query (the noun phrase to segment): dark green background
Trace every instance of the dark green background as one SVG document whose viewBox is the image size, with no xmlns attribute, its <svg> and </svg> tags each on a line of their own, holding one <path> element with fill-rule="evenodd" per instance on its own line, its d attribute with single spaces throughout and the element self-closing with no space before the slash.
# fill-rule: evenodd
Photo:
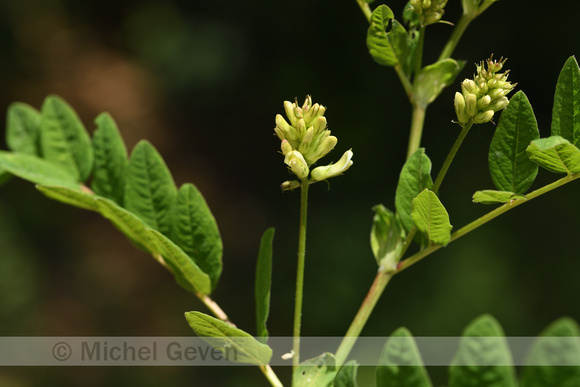
<svg viewBox="0 0 580 387">
<path fill-rule="evenodd" d="M 381 203 L 393 209 L 395 184 L 405 157 L 410 108 L 393 70 L 375 64 L 365 49 L 367 23 L 353 0 L 129 1 L 1 0 L 0 5 L 0 109 L 3 116 L 9 103 L 21 100 L 38 107 L 49 92 L 59 94 L 73 105 L 91 132 L 96 114 L 107 110 L 114 116 L 129 147 L 144 137 L 156 144 L 179 184 L 192 181 L 203 192 L 219 224 L 224 243 L 224 272 L 214 297 L 241 329 L 254 333 L 253 272 L 260 235 L 267 227 L 276 226 L 270 335 L 291 335 L 299 200 L 297 192 L 280 193 L 279 184 L 290 177 L 279 153 L 279 140 L 273 135 L 274 115 L 283 112 L 282 102 L 309 95 L 328 108 L 329 129 L 340 139 L 327 161 L 336 161 L 345 150 L 353 148 L 355 165 L 343 176 L 311 188 L 303 330 L 305 336 L 343 336 L 375 276 L 376 265 L 368 243 L 373 205 Z M 182 291 L 153 259 L 135 249 L 100 216 L 53 202 L 36 192 L 31 184 L 15 179 L 0 189 L 0 334 L 4 336 L 190 336 L 183 312 L 206 309 L 194 296 Z M 523 206 L 446 247 L 394 279 L 379 302 L 362 335 L 386 336 L 403 324 L 418 336 L 456 336 L 474 318 L 487 311 L 496 317 L 510 336 L 534 336 L 550 322 L 566 314 L 579 321 L 580 259 L 577 244 L 580 227 L 580 187 L 574 183 Z M 501 0 L 473 23 L 453 56 L 468 62 L 455 85 L 445 90 L 429 110 L 422 143 L 437 171 L 459 131 L 454 123 L 453 96 L 461 80 L 475 72 L 473 64 L 493 54 L 509 58 L 510 78 L 527 94 L 536 112 L 542 138 L 549 135 L 553 92 L 560 68 L 569 56 L 580 53 L 579 3 L 569 0 L 556 2 Z M 0 386 L 70 385 L 267 386 L 257 368 L 102 367 L 98 368 L 0 368 Z M 487 168 L 487 151 L 495 127 L 490 123 L 472 129 L 440 192 L 456 230 L 491 208 L 470 203 L 472 192 L 493 187 Z M 453 28 L 443 24 L 430 27 L 426 41 L 425 63 L 433 62 Z M 461 2 L 450 0 L 445 20 L 458 21 Z M 446 384 L 445 368 L 430 369 L 436 385 Z M 542 169 L 532 189 L 557 178 Z M 399 16 L 405 1 L 392 1 L 388 3 Z M 279 369 L 281 377 L 287 381 L 289 369 Z"/>
</svg>

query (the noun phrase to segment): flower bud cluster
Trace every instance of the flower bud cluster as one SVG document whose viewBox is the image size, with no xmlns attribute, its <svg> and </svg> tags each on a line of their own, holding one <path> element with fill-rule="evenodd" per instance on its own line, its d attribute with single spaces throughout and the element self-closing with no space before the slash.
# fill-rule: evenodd
<svg viewBox="0 0 580 387">
<path fill-rule="evenodd" d="M 410 4 L 411 4 L 415 12 L 419 15 L 420 21 L 423 26 L 436 23 L 440 20 L 444 12 L 444 8 L 447 4 L 447 0 L 410 0 Z"/>
<path fill-rule="evenodd" d="M 303 105 L 299 107 L 297 102 L 284 101 L 284 108 L 288 122 L 280 113 L 276 117 L 276 126 L 274 130 L 281 142 L 281 152 L 285 157 L 284 162 L 295 175 L 302 180 L 310 175 L 312 181 L 320 181 L 341 174 L 352 165 L 352 151 L 347 151 L 338 163 L 316 168 L 310 171 L 310 167 L 327 154 L 336 146 L 338 140 L 327 128 L 327 122 L 324 115 L 326 108 L 318 103 L 313 104 L 311 96 L 307 96 Z M 282 189 L 293 189 L 297 187 L 297 182 L 286 182 L 282 185 Z"/>
<path fill-rule="evenodd" d="M 492 56 L 486 61 L 476 65 L 477 72 L 472 79 L 465 79 L 461 84 L 462 93 L 456 92 L 454 103 L 458 121 L 462 126 L 466 126 L 470 122 L 477 124 L 489 122 L 493 119 L 494 113 L 503 109 L 508 105 L 509 101 L 507 96 L 513 89 L 516 85 L 507 81 L 509 70 L 503 73 L 498 73 L 503 67 L 507 59 L 502 58 L 498 61 L 494 61 Z"/>
</svg>

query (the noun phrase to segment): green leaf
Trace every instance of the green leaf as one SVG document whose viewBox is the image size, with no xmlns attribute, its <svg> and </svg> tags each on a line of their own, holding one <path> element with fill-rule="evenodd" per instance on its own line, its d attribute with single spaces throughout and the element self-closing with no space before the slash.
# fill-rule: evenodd
<svg viewBox="0 0 580 387">
<path fill-rule="evenodd" d="M 413 227 L 414 223 L 411 216 L 412 202 L 415 197 L 426 188 L 430 188 L 434 185 L 430 175 L 431 169 L 431 161 L 425 153 L 424 148 L 420 148 L 412 154 L 406 162 L 401 171 L 396 191 L 395 202 L 396 211 L 399 216 L 404 227 L 408 231 Z"/>
<path fill-rule="evenodd" d="M 580 385 L 580 367 L 578 363 L 580 356 L 580 330 L 576 322 L 569 318 L 561 318 L 550 325 L 544 330 L 534 343 L 525 361 L 526 366 L 522 370 L 520 387 L 539 387 L 550 386 L 575 387 Z"/>
<path fill-rule="evenodd" d="M 131 212 L 126 210 L 110 200 L 102 198 L 98 198 L 96 199 L 98 210 L 103 216 L 111 221 L 115 227 L 121 231 L 131 242 L 141 249 L 152 254 L 158 252 L 157 247 L 151 240 L 148 225 L 136 215 Z"/>
<path fill-rule="evenodd" d="M 210 294 L 212 289 L 210 277 L 205 273 L 191 259 L 182 249 L 165 236 L 157 231 L 152 229 L 148 229 L 148 234 L 153 244 L 157 245 L 156 252 L 160 253 L 164 260 L 171 270 L 178 284 L 187 290 L 197 294 L 206 295 Z"/>
<path fill-rule="evenodd" d="M 42 107 L 41 128 L 40 142 L 42 154 L 44 158 L 57 164 L 66 170 L 80 182 L 84 182 L 89 176 L 91 172 L 93 164 L 93 153 L 88 134 L 84 126 L 75 112 L 63 99 L 54 95 L 46 97 Z"/>
<path fill-rule="evenodd" d="M 575 58 L 572 56 L 565 63 L 560 73 L 556 87 L 553 109 L 551 128 L 551 134 L 561 136 L 577 147 L 580 147 L 580 69 Z"/>
<path fill-rule="evenodd" d="M 555 173 L 564 173 L 568 174 L 580 172 L 580 151 L 577 147 L 573 145 L 567 140 L 559 136 L 552 136 L 547 138 L 535 140 L 526 149 L 529 159 L 535 162 L 544 168 Z"/>
<path fill-rule="evenodd" d="M 15 152 L 40 156 L 40 129 L 41 115 L 38 110 L 27 104 L 19 102 L 15 102 L 8 107 L 6 121 L 6 141 L 8 148 Z"/>
<path fill-rule="evenodd" d="M 449 368 L 449 387 L 482 386 L 505 387 L 517 387 L 516 375 L 510 350 L 501 327 L 495 319 L 488 315 L 483 315 L 474 320 L 464 331 L 456 354 Z"/>
<path fill-rule="evenodd" d="M 159 231 L 164 234 L 168 234 L 170 230 L 170 211 L 177 194 L 177 189 L 170 172 L 162 158 L 153 146 L 148 141 L 142 140 L 133 149 L 127 170 L 124 201 L 126 209 L 141 217 L 150 227 Z"/>
<path fill-rule="evenodd" d="M 390 66 L 394 66 L 399 63 L 404 63 L 408 52 L 407 33 L 405 29 L 399 22 L 394 19 L 394 15 L 391 9 L 385 5 L 379 5 L 373 12 L 371 16 L 369 29 L 367 35 L 367 46 L 370 53 L 374 60 L 381 65 Z"/>
<path fill-rule="evenodd" d="M 81 189 L 73 189 L 61 186 L 41 185 L 37 185 L 36 188 L 45 195 L 50 198 L 64 203 L 84 209 L 98 212 L 98 207 L 96 201 L 96 196 L 90 192 L 86 192 Z"/>
<path fill-rule="evenodd" d="M 101 113 L 95 120 L 97 128 L 93 136 L 94 164 L 93 179 L 92 177 L 91 187 L 94 192 L 102 196 L 110 199 L 122 206 L 123 204 L 125 185 L 125 176 L 128 162 L 127 157 L 127 150 L 116 124 L 112 117 L 107 113 Z"/>
<path fill-rule="evenodd" d="M 474 203 L 491 204 L 506 203 L 512 201 L 512 200 L 525 199 L 525 196 L 519 195 L 512 192 L 505 191 L 487 190 L 482 190 L 474 193 L 472 198 Z"/>
<path fill-rule="evenodd" d="M 79 189 L 80 185 L 72 175 L 58 165 L 44 159 L 32 155 L 20 153 L 15 153 L 4 151 L 0 151 L 0 167 L 13 174 L 21 178 L 37 184 L 48 185 L 56 185 Z"/>
<path fill-rule="evenodd" d="M 333 387 L 333 381 L 337 374 L 338 369 L 337 369 L 334 356 L 330 353 L 325 353 L 315 358 L 309 359 L 301 363 L 294 372 L 293 377 L 293 387 L 306 387 L 310 386 L 323 387 Z"/>
<path fill-rule="evenodd" d="M 188 254 L 191 258 L 210 278 L 212 282 L 212 290 L 216 287 L 222 271 L 222 242 L 216 222 L 202 195 L 193 184 L 187 183 L 181 186 L 179 190 L 171 212 L 170 225 L 170 235 L 172 240 Z M 173 183 L 169 176 L 165 184 L 169 185 Z M 168 206 L 172 204 L 168 202 L 163 205 Z"/>
<path fill-rule="evenodd" d="M 268 331 L 266 325 L 269 313 L 271 284 L 273 247 L 272 249 L 275 228 L 268 228 L 264 233 L 261 239 L 256 268 L 255 283 L 256 324 L 257 324 L 257 338 L 265 343 L 268 337 Z"/>
<path fill-rule="evenodd" d="M 414 340 L 410 332 L 405 328 L 398 328 L 387 341 L 384 347 L 376 369 L 376 382 L 377 387 L 428 387 L 432 385 L 426 370 L 423 365 L 421 356 Z"/>
<path fill-rule="evenodd" d="M 264 365 L 268 364 L 272 356 L 272 349 L 268 346 L 259 342 L 250 335 L 244 331 L 234 327 L 227 323 L 215 318 L 199 312 L 194 311 L 185 313 L 186 320 L 195 333 L 215 348 L 221 349 L 226 357 L 233 352 L 236 358 L 228 358 L 230 361 L 260 365 Z"/>
<path fill-rule="evenodd" d="M 340 369 L 334 380 L 334 383 L 333 387 L 358 387 L 357 378 L 358 363 L 354 360 L 351 360 L 344 364 Z"/>
<path fill-rule="evenodd" d="M 437 98 L 444 88 L 451 84 L 462 69 L 464 62 L 459 63 L 452 59 L 448 58 L 424 67 L 416 76 L 413 87 L 415 102 L 423 106 L 427 106 Z"/>
<path fill-rule="evenodd" d="M 371 231 L 370 241 L 372 250 L 378 265 L 383 268 L 390 268 L 395 269 L 398 261 L 401 257 L 400 254 L 402 249 L 406 234 L 400 221 L 396 214 L 386 208 L 382 205 L 378 205 L 373 208 L 375 214 Z"/>
<path fill-rule="evenodd" d="M 450 235 L 452 227 L 449 221 L 449 216 L 445 208 L 435 193 L 426 188 L 412 201 L 412 211 L 411 215 L 418 229 L 425 233 L 431 243 L 446 246 L 450 240 Z"/>
<path fill-rule="evenodd" d="M 532 184 L 538 172 L 538 166 L 527 157 L 526 150 L 531 141 L 539 138 L 538 125 L 532 108 L 527 97 L 523 92 L 519 91 L 512 98 L 507 108 L 503 111 L 491 143 L 488 158 L 491 175 L 493 181 L 498 190 L 513 192 L 517 194 L 524 194 Z"/>
</svg>

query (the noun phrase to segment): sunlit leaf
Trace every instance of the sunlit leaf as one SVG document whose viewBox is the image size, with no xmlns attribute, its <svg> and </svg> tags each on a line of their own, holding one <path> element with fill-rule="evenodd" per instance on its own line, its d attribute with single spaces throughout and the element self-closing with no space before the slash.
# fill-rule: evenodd
<svg viewBox="0 0 580 387">
<path fill-rule="evenodd" d="M 306 360 L 299 365 L 294 372 L 293 377 L 293 387 L 306 387 L 310 386 L 325 387 L 333 387 L 333 382 L 337 374 L 338 369 L 337 369 L 334 356 L 330 353 L 325 353 L 317 357 Z"/>
<path fill-rule="evenodd" d="M 259 340 L 266 342 L 268 335 L 268 331 L 266 325 L 269 313 L 272 269 L 272 264 L 274 228 L 269 228 L 264 233 L 261 239 L 256 267 L 255 284 L 255 298 L 256 314 L 257 336 Z"/>
<path fill-rule="evenodd" d="M 54 185 L 63 186 L 71 188 L 80 189 L 80 184 L 74 176 L 60 166 L 49 161 L 36 156 L 22 153 L 15 153 L 4 151 L 0 151 L 0 167 L 12 174 L 21 178 L 37 184 L 48 185 Z"/>
<path fill-rule="evenodd" d="M 407 33 L 404 27 L 398 21 L 394 19 L 394 15 L 391 9 L 385 5 L 380 5 L 373 11 L 370 22 L 371 23 L 367 34 L 367 46 L 371 55 L 376 62 L 382 65 L 389 66 L 394 66 L 399 63 L 403 63 L 408 53 Z"/>
<path fill-rule="evenodd" d="M 487 190 L 482 190 L 474 193 L 472 199 L 474 203 L 489 204 L 507 203 L 507 202 L 518 199 L 525 199 L 525 196 L 519 195 L 512 192 L 505 191 Z"/>
<path fill-rule="evenodd" d="M 531 143 L 526 150 L 529 158 L 544 168 L 555 173 L 564 173 L 568 174 L 580 172 L 580 150 L 563 137 L 557 136 L 550 137 L 536 140 Z"/>
<path fill-rule="evenodd" d="M 430 242 L 436 244 L 446 246 L 450 240 L 450 235 L 452 227 L 449 221 L 449 216 L 445 208 L 435 193 L 426 188 L 412 201 L 412 211 L 411 215 L 417 228 L 425 234 Z"/>
<path fill-rule="evenodd" d="M 580 148 L 580 69 L 576 60 L 574 57 L 570 57 L 566 62 L 560 73 L 556 87 L 552 116 L 551 130 L 551 134 L 560 136 L 564 138 L 574 145 Z"/>
<path fill-rule="evenodd" d="M 6 142 L 9 149 L 15 152 L 30 154 L 37 156 L 41 156 L 40 147 L 40 129 L 41 115 L 38 110 L 27 104 L 19 102 L 14 102 L 8 107 L 6 119 Z"/>
</svg>

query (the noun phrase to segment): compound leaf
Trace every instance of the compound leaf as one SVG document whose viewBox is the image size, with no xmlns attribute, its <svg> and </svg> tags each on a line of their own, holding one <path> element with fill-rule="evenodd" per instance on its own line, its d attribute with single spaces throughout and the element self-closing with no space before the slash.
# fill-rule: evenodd
<svg viewBox="0 0 580 387">
<path fill-rule="evenodd" d="M 398 328 L 387 341 L 384 347 L 376 369 L 376 382 L 377 387 L 430 387 L 432 384 L 425 368 L 420 354 L 414 339 L 408 329 L 404 328 Z"/>
<path fill-rule="evenodd" d="M 256 268 L 255 283 L 255 293 L 256 315 L 257 335 L 258 339 L 264 342 L 268 339 L 268 331 L 266 326 L 266 322 L 268 318 L 270 305 L 271 278 L 272 272 L 272 262 L 273 248 L 274 228 L 268 228 L 262 236 L 258 256 Z"/>
<path fill-rule="evenodd" d="M 568 140 L 572 144 L 578 147 L 580 146 L 580 69 L 575 58 L 572 56 L 565 63 L 560 73 L 556 87 L 552 116 L 551 129 L 551 134 L 560 136 Z"/>
<path fill-rule="evenodd" d="M 400 217 L 403 225 L 407 232 L 413 227 L 414 223 L 411 216 L 412 202 L 415 197 L 426 188 L 430 188 L 434 185 L 430 175 L 431 169 L 431 161 L 425 153 L 424 148 L 420 148 L 411 155 L 402 168 L 398 182 L 395 198 L 395 205 L 397 213 Z"/>
<path fill-rule="evenodd" d="M 573 387 L 579 385 L 580 377 L 580 367 L 579 363 L 580 355 L 580 329 L 575 321 L 565 317 L 554 322 L 545 329 L 535 341 L 525 361 L 526 366 L 522 370 L 520 387 L 533 387 L 556 386 Z"/>
<path fill-rule="evenodd" d="M 84 191 L 81 189 L 73 189 L 62 186 L 38 185 L 35 187 L 46 196 L 57 201 L 84 209 L 98 212 L 98 208 L 95 195 L 89 192 Z"/>
<path fill-rule="evenodd" d="M 80 182 L 86 181 L 91 173 L 93 165 L 93 151 L 90 142 L 89 136 L 83 124 L 71 106 L 61 98 L 52 94 L 46 98 L 42 106 L 40 143 L 41 147 L 42 157 L 60 166 L 73 176 Z"/>
<path fill-rule="evenodd" d="M 177 189 L 170 172 L 162 158 L 154 147 L 147 140 L 141 140 L 133 150 L 128 164 L 124 200 L 124 207 L 143 219 L 147 225 L 167 235 L 170 230 L 170 224 L 171 210 L 177 194 Z"/>
<path fill-rule="evenodd" d="M 512 387 L 517 386 L 516 376 L 510 349 L 505 338 L 505 334 L 497 321 L 489 315 L 483 315 L 474 320 L 464 331 L 456 354 L 449 368 L 449 387 L 479 386 Z"/>
<path fill-rule="evenodd" d="M 41 156 L 40 147 L 40 129 L 41 115 L 38 110 L 27 104 L 19 102 L 14 102 L 7 108 L 6 125 L 6 141 L 8 148 L 15 152 L 29 154 L 37 156 Z"/>
<path fill-rule="evenodd" d="M 430 242 L 436 244 L 446 246 L 450 240 L 450 235 L 452 227 L 449 221 L 449 216 L 445 208 L 435 193 L 426 188 L 412 201 L 412 211 L 411 215 L 417 228 L 425 234 Z"/>
<path fill-rule="evenodd" d="M 527 97 L 523 92 L 519 91 L 512 98 L 507 108 L 503 111 L 490 146 L 488 160 L 492 179 L 497 189 L 501 191 L 509 191 L 518 194 L 524 194 L 532 184 L 538 172 L 538 165 L 527 158 L 526 149 L 531 142 L 539 138 L 538 125 L 532 108 Z"/>
<path fill-rule="evenodd" d="M 407 40 L 408 36 L 404 27 L 395 19 L 392 11 L 387 5 L 379 5 L 373 12 L 371 16 L 369 29 L 367 35 L 367 46 L 370 53 L 374 60 L 381 65 L 390 66 L 394 66 L 399 63 L 404 63 L 409 50 Z"/>
<path fill-rule="evenodd" d="M 482 190 L 474 193 L 472 199 L 474 203 L 491 204 L 506 203 L 513 200 L 521 199 L 525 199 L 525 196 L 519 195 L 512 192 L 506 191 L 486 190 Z"/>
<path fill-rule="evenodd" d="M 333 353 L 325 353 L 317 357 L 302 362 L 295 370 L 293 376 L 293 386 L 300 387 L 316 386 L 319 387 L 333 387 L 333 383 L 338 371 Z"/>
<path fill-rule="evenodd" d="M 164 262 L 168 265 L 174 276 L 178 284 L 187 290 L 197 294 L 206 295 L 210 294 L 212 289 L 210 277 L 178 246 L 165 236 L 157 231 L 152 229 L 148 229 L 148 236 L 153 244 L 157 246 L 155 250 L 164 258 Z"/>
<path fill-rule="evenodd" d="M 0 167 L 12 174 L 29 181 L 37 184 L 65 186 L 71 188 L 79 189 L 80 185 L 74 176 L 57 164 L 30 154 L 19 153 L 15 153 L 4 151 L 0 151 Z"/>
<path fill-rule="evenodd" d="M 119 132 L 116 124 L 112 117 L 107 113 L 101 113 L 95 120 L 97 128 L 93 136 L 94 164 L 93 179 L 92 177 L 91 187 L 95 193 L 112 200 L 122 206 L 123 204 L 125 185 L 125 176 L 128 162 L 126 147 Z"/>
<path fill-rule="evenodd" d="M 272 349 L 268 346 L 258 341 L 246 332 L 218 319 L 196 311 L 185 313 L 186 320 L 195 333 L 212 346 L 222 351 L 228 360 L 243 363 L 259 365 L 264 365 L 268 364 L 272 356 Z M 229 358 L 228 354 L 233 352 L 236 358 Z M 233 351 L 229 351 L 225 349 L 233 349 Z"/>
<path fill-rule="evenodd" d="M 530 159 L 549 171 L 556 173 L 564 173 L 568 174 L 580 172 L 580 150 L 567 140 L 560 136 L 551 136 L 551 137 L 535 140 L 529 145 L 526 151 Z"/>
<path fill-rule="evenodd" d="M 210 278 L 212 282 L 212 289 L 215 289 L 222 270 L 222 242 L 216 222 L 202 195 L 192 183 L 186 183 L 180 187 L 173 207 L 171 211 L 170 226 L 170 234 L 171 238 Z M 165 184 L 174 184 L 168 180 Z M 170 205 L 169 201 L 163 205 Z"/>
</svg>

